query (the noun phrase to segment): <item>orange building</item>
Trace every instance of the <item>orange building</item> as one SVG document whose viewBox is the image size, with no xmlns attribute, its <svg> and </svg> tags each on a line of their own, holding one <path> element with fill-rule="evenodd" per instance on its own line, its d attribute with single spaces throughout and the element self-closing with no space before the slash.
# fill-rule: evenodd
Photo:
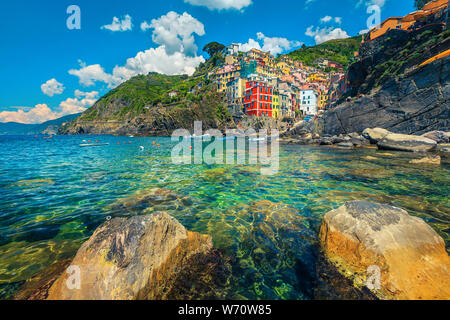
<svg viewBox="0 0 450 320">
<path fill-rule="evenodd" d="M 437 21 L 445 16 L 448 9 L 448 0 L 435 0 L 429 2 L 424 6 L 422 10 L 412 12 L 404 17 L 392 17 L 387 19 L 381 23 L 378 27 L 371 30 L 370 33 L 370 40 L 375 39 L 385 34 L 387 31 L 395 29 L 400 30 L 409 30 L 415 26 L 420 27 L 433 22 Z"/>
</svg>

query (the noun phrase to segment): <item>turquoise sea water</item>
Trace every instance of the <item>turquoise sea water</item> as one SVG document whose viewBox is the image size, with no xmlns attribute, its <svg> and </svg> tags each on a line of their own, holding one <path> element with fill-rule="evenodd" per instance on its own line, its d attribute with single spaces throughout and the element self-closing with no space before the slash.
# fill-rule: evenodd
<svg viewBox="0 0 450 320">
<path fill-rule="evenodd" d="M 215 246 L 222 249 L 233 258 L 233 286 L 230 297 L 256 299 L 309 299 L 314 281 L 315 248 L 321 219 L 325 213 L 349 200 L 363 199 L 392 204 L 426 220 L 444 239 L 448 249 L 450 244 L 450 211 L 449 194 L 450 168 L 447 163 L 435 168 L 408 164 L 409 160 L 420 157 L 414 154 L 368 149 L 347 150 L 329 147 L 295 146 L 280 146 L 280 172 L 273 176 L 261 175 L 258 165 L 173 165 L 170 156 L 174 143 L 168 138 L 138 138 L 103 136 L 57 136 L 49 140 L 32 136 L 0 136 L 0 298 L 6 298 L 23 282 L 57 261 L 74 255 L 81 244 L 110 216 L 140 214 L 140 211 L 118 212 L 111 209 L 115 203 L 150 188 L 159 188 L 176 192 L 182 201 L 167 200 L 146 211 L 163 209 L 175 217 L 190 230 L 212 235 Z M 82 139 L 111 144 L 107 146 L 81 148 Z"/>
</svg>

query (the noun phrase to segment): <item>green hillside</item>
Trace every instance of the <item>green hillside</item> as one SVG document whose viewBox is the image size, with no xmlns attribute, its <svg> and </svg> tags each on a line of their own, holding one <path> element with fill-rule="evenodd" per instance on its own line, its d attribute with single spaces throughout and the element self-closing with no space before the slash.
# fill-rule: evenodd
<svg viewBox="0 0 450 320">
<path fill-rule="evenodd" d="M 314 66 L 314 61 L 319 58 L 325 58 L 341 64 L 346 68 L 350 63 L 354 56 L 354 52 L 359 51 L 362 36 L 355 36 L 355 37 L 344 39 L 333 40 L 311 47 L 303 47 L 286 55 L 293 59 L 300 61 L 309 66 Z"/>
<path fill-rule="evenodd" d="M 200 83 L 203 79 L 189 77 L 185 75 L 168 76 L 156 73 L 150 73 L 147 75 L 139 75 L 130 79 L 108 93 L 104 96 L 91 108 L 84 113 L 79 120 L 108 119 L 118 119 L 129 118 L 140 115 L 146 112 L 146 107 L 151 107 L 160 104 L 168 105 L 176 103 L 186 98 L 190 90 Z M 177 96 L 172 98 L 169 94 L 176 91 Z"/>
</svg>

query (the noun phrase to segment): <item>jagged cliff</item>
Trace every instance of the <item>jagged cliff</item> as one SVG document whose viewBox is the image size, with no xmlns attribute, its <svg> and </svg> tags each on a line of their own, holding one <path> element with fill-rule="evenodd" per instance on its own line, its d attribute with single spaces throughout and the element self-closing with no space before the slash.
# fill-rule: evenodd
<svg viewBox="0 0 450 320">
<path fill-rule="evenodd" d="M 348 79 L 350 83 L 352 100 L 341 104 L 327 111 L 324 117 L 324 133 L 332 135 L 355 132 L 361 133 L 365 128 L 381 127 L 397 133 L 420 134 L 428 131 L 437 130 L 449 131 L 450 125 L 449 99 L 450 95 L 450 56 L 425 65 L 419 66 L 426 60 L 450 48 L 450 31 L 444 31 L 442 25 L 432 25 L 426 28 L 412 32 L 397 30 L 391 30 L 385 36 L 363 45 L 360 50 L 361 59 L 349 67 L 348 74 Z"/>
</svg>

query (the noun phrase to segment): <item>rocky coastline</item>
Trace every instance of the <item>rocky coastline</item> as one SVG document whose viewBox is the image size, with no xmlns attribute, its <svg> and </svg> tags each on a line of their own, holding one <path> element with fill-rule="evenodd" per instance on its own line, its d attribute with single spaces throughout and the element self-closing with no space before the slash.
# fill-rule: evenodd
<svg viewBox="0 0 450 320">
<path fill-rule="evenodd" d="M 290 145 L 308 145 L 327 146 L 346 149 L 365 148 L 373 148 L 381 150 L 387 150 L 418 153 L 422 158 L 410 162 L 417 164 L 440 164 L 441 158 L 448 160 L 450 151 L 450 132 L 438 131 L 433 131 L 427 132 L 421 135 L 410 135 L 394 133 L 382 128 L 367 128 L 360 134 L 356 132 L 345 134 L 333 135 L 325 134 L 317 129 L 317 123 L 321 121 L 316 119 L 315 123 L 309 123 L 303 124 L 292 130 L 281 135 L 280 139 L 280 143 Z"/>
</svg>

